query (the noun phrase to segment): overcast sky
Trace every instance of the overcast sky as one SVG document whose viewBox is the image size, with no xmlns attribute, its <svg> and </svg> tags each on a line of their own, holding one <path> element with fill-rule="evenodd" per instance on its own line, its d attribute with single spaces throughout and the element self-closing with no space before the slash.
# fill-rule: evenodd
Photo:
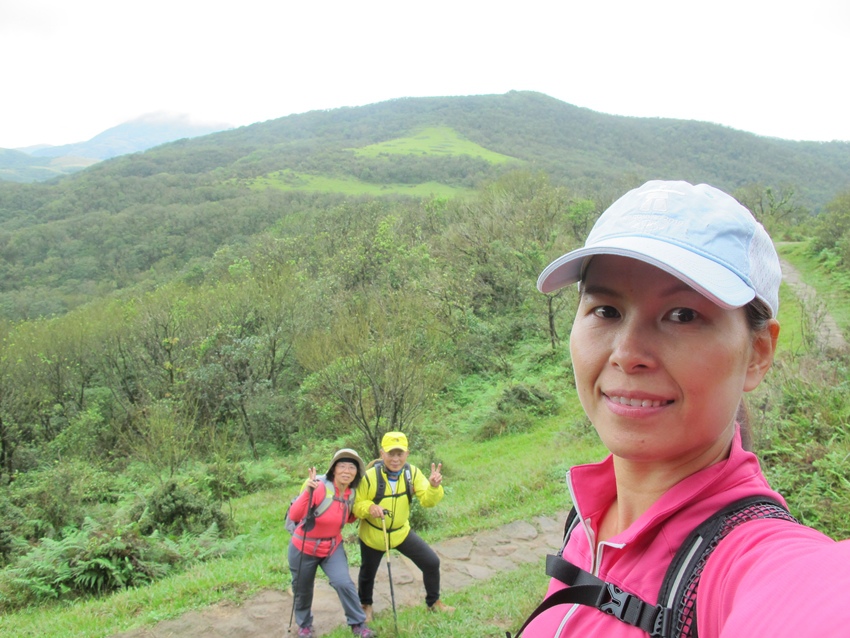
<svg viewBox="0 0 850 638">
<path fill-rule="evenodd" d="M 55 145 L 87 140 L 103 130 L 155 111 L 188 114 L 195 120 L 239 126 L 311 110 L 362 105 L 399 97 L 492 94 L 516 90 L 536 90 L 568 103 L 611 114 L 707 121 L 762 135 L 789 139 L 850 141 L 850 89 L 848 83 L 850 4 L 847 0 L 523 0 L 515 3 L 496 0 L 238 0 L 0 0 L 0 147 L 13 148 L 45 143 Z"/>
</svg>

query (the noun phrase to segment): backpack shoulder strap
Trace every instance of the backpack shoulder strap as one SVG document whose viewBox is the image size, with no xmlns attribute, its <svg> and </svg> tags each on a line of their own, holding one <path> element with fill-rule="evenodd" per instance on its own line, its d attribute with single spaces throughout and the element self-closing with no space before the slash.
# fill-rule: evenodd
<svg viewBox="0 0 850 638">
<path fill-rule="evenodd" d="M 411 467 L 409 463 L 405 463 L 403 470 L 403 473 L 405 481 L 405 491 L 407 495 L 408 502 L 411 503 L 412 501 L 415 489 L 414 483 L 412 477 Z"/>
<path fill-rule="evenodd" d="M 572 506 L 565 520 L 563 538 L 561 550 L 558 554 L 560 557 L 563 553 L 567 543 L 572 532 L 578 524 L 580 522 L 576 508 Z"/>
<path fill-rule="evenodd" d="M 334 500 L 335 494 L 335 490 L 333 482 L 327 479 L 325 475 L 317 475 L 317 480 L 321 481 L 325 489 L 325 495 L 323 499 L 314 509 L 313 516 L 317 518 L 323 514 L 330 507 Z"/>
<path fill-rule="evenodd" d="M 564 545 L 558 554 L 547 556 L 546 570 L 548 575 L 568 585 L 547 598 L 532 613 L 514 637 L 519 637 L 531 620 L 544 611 L 554 606 L 564 604 L 581 604 L 594 607 L 644 631 L 652 637 L 667 638 L 674 636 L 685 638 L 697 638 L 696 615 L 696 592 L 700 577 L 708 557 L 722 539 L 738 525 L 751 520 L 773 518 L 797 522 L 780 503 L 766 496 L 757 496 L 739 500 L 716 512 L 697 527 L 680 547 L 668 568 L 658 596 L 658 604 L 653 605 L 595 576 L 564 559 L 562 554 L 570 534 L 578 523 L 578 516 L 573 508 L 568 516 L 565 525 Z"/>
<path fill-rule="evenodd" d="M 671 615 L 668 610 L 659 605 L 653 605 L 586 571 L 564 559 L 559 555 L 548 555 L 546 562 L 546 574 L 570 586 L 555 592 L 544 600 L 530 615 L 516 634 L 515 638 L 519 637 L 530 622 L 541 613 L 554 606 L 565 604 L 579 604 L 593 607 L 643 631 L 653 637 L 666 637 Z M 511 634 L 507 632 L 507 637 L 511 638 Z"/>
<path fill-rule="evenodd" d="M 334 483 L 324 475 L 321 475 L 316 478 L 321 480 L 325 487 L 325 496 L 323 500 L 315 509 L 314 517 L 318 517 L 328 510 L 334 501 L 342 503 L 346 508 L 346 517 L 354 503 L 355 497 L 355 490 L 350 490 L 349 498 L 344 498 L 336 496 L 336 489 Z"/>
<path fill-rule="evenodd" d="M 769 496 L 750 496 L 734 502 L 712 515 L 696 528 L 681 545 L 668 568 L 658 596 L 658 602 L 672 612 L 671 635 L 693 638 L 698 638 L 696 618 L 697 590 L 702 573 L 709 557 L 722 539 L 738 526 L 749 521 L 763 519 L 776 519 L 799 523 L 783 505 Z"/>
<path fill-rule="evenodd" d="M 372 500 L 375 504 L 379 504 L 383 498 L 386 490 L 386 482 L 383 475 L 383 469 L 384 465 L 382 461 L 378 460 L 373 465 L 376 477 L 376 493 Z"/>
</svg>

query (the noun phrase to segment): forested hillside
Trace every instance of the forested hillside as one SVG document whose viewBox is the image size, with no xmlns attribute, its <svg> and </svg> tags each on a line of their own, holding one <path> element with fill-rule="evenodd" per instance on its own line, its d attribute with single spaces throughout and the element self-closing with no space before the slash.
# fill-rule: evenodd
<svg viewBox="0 0 850 638">
<path fill-rule="evenodd" d="M 349 198 L 363 196 L 454 198 L 519 167 L 549 175 L 553 183 L 602 205 L 632 185 L 657 177 L 702 181 L 755 198 L 757 206 L 782 207 L 795 218 L 814 214 L 850 184 L 850 144 L 786 142 L 696 122 L 611 116 L 576 107 L 537 93 L 513 92 L 504 95 L 402 99 L 367 106 L 306 113 L 166 145 L 143 153 L 119 157 L 53 183 L 25 184 L 0 183 L 0 315 L 11 319 L 58 315 L 87 301 L 138 286 L 158 285 L 181 272 L 185 275 L 199 269 L 225 245 L 236 249 L 289 216 L 313 216 Z"/>
</svg>

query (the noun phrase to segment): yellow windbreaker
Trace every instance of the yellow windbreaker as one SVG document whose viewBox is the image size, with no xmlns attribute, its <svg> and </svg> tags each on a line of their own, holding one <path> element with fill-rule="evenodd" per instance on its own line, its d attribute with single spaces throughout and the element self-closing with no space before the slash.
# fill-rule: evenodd
<svg viewBox="0 0 850 638">
<path fill-rule="evenodd" d="M 377 492 L 377 468 L 373 466 L 367 470 L 364 478 L 358 486 L 353 511 L 356 517 L 361 519 L 359 529 L 359 537 L 367 546 L 380 550 L 385 549 L 381 519 L 369 516 L 369 509 Z M 390 547 L 394 548 L 404 541 L 410 531 L 409 517 L 410 509 L 403 472 L 398 481 L 395 495 L 387 477 L 385 469 L 381 469 L 387 486 L 379 506 L 389 511 L 385 521 L 389 538 Z M 411 464 L 411 480 L 414 495 L 423 507 L 433 507 L 441 501 L 444 495 L 443 486 L 432 487 L 427 476 Z"/>
</svg>

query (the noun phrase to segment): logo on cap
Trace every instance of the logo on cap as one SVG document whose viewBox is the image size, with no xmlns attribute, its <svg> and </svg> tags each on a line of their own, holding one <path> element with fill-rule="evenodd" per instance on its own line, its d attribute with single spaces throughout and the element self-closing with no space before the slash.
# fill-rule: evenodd
<svg viewBox="0 0 850 638">
<path fill-rule="evenodd" d="M 387 432 L 382 439 L 381 447 L 385 451 L 389 451 L 395 449 L 400 449 L 404 451 L 408 451 L 408 441 L 406 435 L 400 432 Z"/>
</svg>

